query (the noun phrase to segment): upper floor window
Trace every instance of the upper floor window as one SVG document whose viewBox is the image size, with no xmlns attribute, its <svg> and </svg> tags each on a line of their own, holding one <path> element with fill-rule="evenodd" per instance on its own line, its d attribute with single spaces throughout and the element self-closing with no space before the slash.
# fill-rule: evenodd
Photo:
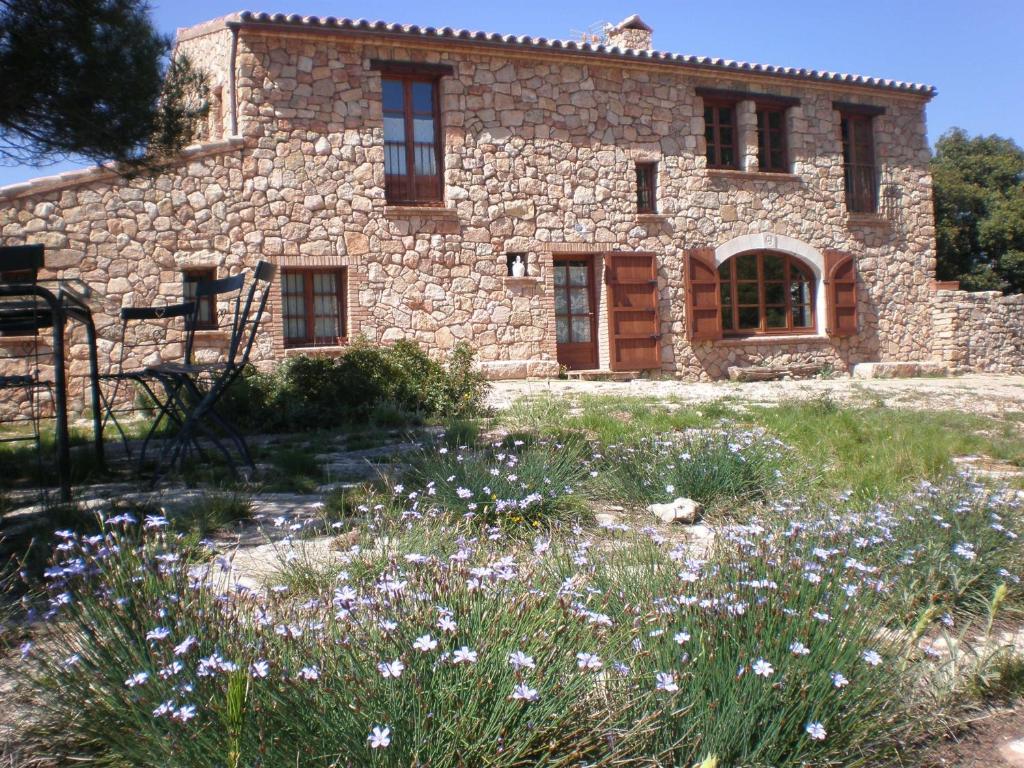
<svg viewBox="0 0 1024 768">
<path fill-rule="evenodd" d="M 785 110 L 784 106 L 758 104 L 756 109 L 758 140 L 758 167 L 761 172 L 784 173 L 789 171 L 789 164 L 787 151 Z"/>
<path fill-rule="evenodd" d="M 442 158 L 439 137 L 439 106 L 437 77 L 430 75 L 405 75 L 385 74 L 382 80 L 385 159 L 385 192 L 388 203 L 432 204 L 441 202 L 443 190 L 441 174 Z"/>
<path fill-rule="evenodd" d="M 814 311 L 815 299 L 814 292 L 815 280 L 811 270 L 795 258 L 788 255 L 768 252 L 756 252 L 737 255 L 727 260 L 719 268 L 721 295 L 722 327 L 724 335 L 745 335 L 811 332 L 815 327 Z"/>
<path fill-rule="evenodd" d="M 637 197 L 637 213 L 655 213 L 657 209 L 656 200 L 656 186 L 657 164 L 653 162 L 637 162 L 636 167 Z"/>
<path fill-rule="evenodd" d="M 875 164 L 873 130 L 873 115 L 868 113 L 852 112 L 841 112 L 841 128 L 846 199 L 848 211 L 876 213 L 878 205 L 878 178 Z"/>
<path fill-rule="evenodd" d="M 343 342 L 345 335 L 345 269 L 285 269 L 281 270 L 284 342 L 286 347 L 333 346 Z"/>
<path fill-rule="evenodd" d="M 737 145 L 736 114 L 735 103 L 715 102 L 705 101 L 705 133 L 707 153 L 707 164 L 708 168 L 735 169 L 739 168 L 740 153 Z"/>
<path fill-rule="evenodd" d="M 216 280 L 216 268 L 193 268 L 182 271 L 183 289 L 183 298 L 185 302 L 196 301 L 196 287 L 199 282 Z M 209 330 L 218 328 L 214 295 L 204 295 L 198 299 L 195 329 L 200 330 Z"/>
</svg>

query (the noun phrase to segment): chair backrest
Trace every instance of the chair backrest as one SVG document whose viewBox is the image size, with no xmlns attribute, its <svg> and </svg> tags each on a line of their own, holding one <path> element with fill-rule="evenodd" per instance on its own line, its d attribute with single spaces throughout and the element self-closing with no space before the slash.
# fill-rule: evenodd
<svg viewBox="0 0 1024 768">
<path fill-rule="evenodd" d="M 52 326 L 52 310 L 38 294 L 26 293 L 7 293 L 0 300 L 4 305 L 5 312 L 0 311 L 0 336 L 13 335 L 22 335 L 33 336 L 42 328 Z M 38 281 L 38 272 L 44 265 L 44 246 L 39 244 L 0 247 L 0 286 L 25 285 L 37 286 Z"/>
<path fill-rule="evenodd" d="M 260 260 L 253 271 L 247 296 L 234 333 L 229 353 L 229 362 L 232 366 L 243 367 L 248 363 L 258 330 L 270 293 L 270 285 L 276 273 L 276 266 L 266 261 Z"/>
<path fill-rule="evenodd" d="M 119 314 L 121 320 L 120 343 L 120 351 L 116 363 L 111 360 L 112 366 L 116 365 L 116 373 L 123 373 L 126 354 L 128 350 L 127 340 L 129 325 L 145 323 L 150 324 L 159 323 L 163 326 L 163 321 L 178 318 L 185 318 L 184 326 L 187 334 L 188 326 L 192 323 L 196 310 L 196 302 L 185 302 L 183 303 L 159 306 L 123 307 Z M 137 354 L 143 349 L 148 348 L 151 353 L 156 353 L 163 359 L 163 350 L 167 343 L 166 326 L 163 327 L 164 333 L 156 335 L 144 331 L 137 334 L 131 350 Z M 187 348 L 183 360 L 188 361 Z"/>
<path fill-rule="evenodd" d="M 211 280 L 202 280 L 196 283 L 194 291 L 195 312 L 186 324 L 185 361 L 191 363 L 194 346 L 194 341 L 199 319 L 199 308 L 207 299 L 212 306 L 212 312 L 217 316 L 219 302 L 226 301 L 228 305 L 227 317 L 230 321 L 230 335 L 234 339 L 242 308 L 242 296 L 245 283 L 245 275 L 241 273 L 237 275 Z"/>
</svg>

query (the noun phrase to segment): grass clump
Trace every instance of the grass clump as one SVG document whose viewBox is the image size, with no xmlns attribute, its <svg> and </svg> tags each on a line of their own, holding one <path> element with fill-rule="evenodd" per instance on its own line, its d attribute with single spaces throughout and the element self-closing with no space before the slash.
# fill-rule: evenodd
<svg viewBox="0 0 1024 768">
<path fill-rule="evenodd" d="M 691 498 L 708 506 L 727 501 L 751 501 L 764 499 L 779 485 L 784 447 L 780 442 L 767 436 L 763 430 L 690 430 L 682 434 L 660 434 L 610 446 L 603 451 L 600 487 L 611 499 L 633 505 L 667 502 L 679 497 Z"/>
<path fill-rule="evenodd" d="M 503 440 L 479 447 L 459 446 L 450 448 L 446 445 L 426 450 L 418 456 L 408 482 L 417 490 L 411 499 L 422 512 L 436 512 L 450 522 L 462 519 L 483 525 L 504 528 L 539 528 L 571 522 L 588 515 L 583 487 L 597 471 L 594 466 L 594 448 L 579 434 L 567 434 L 558 439 L 540 439 L 523 434 L 510 436 Z"/>
</svg>

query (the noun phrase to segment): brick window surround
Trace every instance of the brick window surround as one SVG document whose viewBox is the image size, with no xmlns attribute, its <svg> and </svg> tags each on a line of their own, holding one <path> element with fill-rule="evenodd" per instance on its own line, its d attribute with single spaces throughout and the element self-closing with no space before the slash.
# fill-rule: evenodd
<svg viewBox="0 0 1024 768">
<path fill-rule="evenodd" d="M 212 267 L 203 268 L 189 268 L 182 270 L 183 300 L 187 302 L 196 300 L 196 287 L 199 282 L 216 280 L 216 269 Z M 195 330 L 213 330 L 218 328 L 218 321 L 214 296 L 202 296 L 197 307 Z"/>
<path fill-rule="evenodd" d="M 281 301 L 284 344 L 285 348 L 300 347 L 336 346 L 346 342 L 346 304 L 345 300 L 346 272 L 345 268 L 302 268 L 286 267 L 281 270 Z"/>
</svg>

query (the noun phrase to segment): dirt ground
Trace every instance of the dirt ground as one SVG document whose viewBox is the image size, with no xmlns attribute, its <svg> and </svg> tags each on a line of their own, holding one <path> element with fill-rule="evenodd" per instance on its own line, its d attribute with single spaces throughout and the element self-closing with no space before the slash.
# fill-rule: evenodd
<svg viewBox="0 0 1024 768">
<path fill-rule="evenodd" d="M 1024 709 L 1019 707 L 1013 710 L 992 713 L 981 716 L 960 733 L 934 745 L 927 751 L 923 764 L 929 768 L 1024 768 L 1024 751 L 1019 751 L 1010 746 L 1024 739 Z"/>
<path fill-rule="evenodd" d="M 507 408 L 521 397 L 549 394 L 559 397 L 587 395 L 608 395 L 646 397 L 694 404 L 726 399 L 757 405 L 770 405 L 787 400 L 809 400 L 827 395 L 838 402 L 856 405 L 884 404 L 888 406 L 927 410 L 954 410 L 1001 417 L 1014 412 L 1024 413 L 1024 375 L 971 374 L 945 378 L 871 379 L 836 378 L 764 382 L 682 382 L 674 380 L 638 379 L 627 381 L 529 380 L 494 382 L 488 403 L 498 410 Z"/>
</svg>

